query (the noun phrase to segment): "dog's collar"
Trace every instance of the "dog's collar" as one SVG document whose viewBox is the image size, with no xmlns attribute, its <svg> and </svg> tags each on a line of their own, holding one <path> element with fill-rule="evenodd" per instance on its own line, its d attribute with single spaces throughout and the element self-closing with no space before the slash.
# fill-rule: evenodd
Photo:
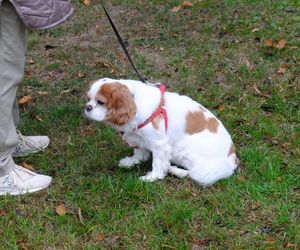
<svg viewBox="0 0 300 250">
<path fill-rule="evenodd" d="M 165 125 L 165 130 L 167 130 L 168 126 L 168 119 L 166 109 L 164 108 L 165 102 L 164 98 L 165 86 L 162 84 L 160 84 L 159 87 L 159 89 L 162 95 L 160 104 L 158 108 L 154 111 L 150 117 L 146 119 L 143 123 L 139 124 L 137 128 L 139 129 L 144 127 L 145 126 L 149 123 L 153 121 L 157 116 L 162 115 L 164 119 Z"/>
</svg>

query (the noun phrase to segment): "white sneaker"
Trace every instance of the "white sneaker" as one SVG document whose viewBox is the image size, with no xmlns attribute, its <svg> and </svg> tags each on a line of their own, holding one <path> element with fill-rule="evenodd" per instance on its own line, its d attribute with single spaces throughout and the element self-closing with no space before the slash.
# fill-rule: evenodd
<svg viewBox="0 0 300 250">
<path fill-rule="evenodd" d="M 18 157 L 25 156 L 29 154 L 38 153 L 36 152 L 42 151 L 46 149 L 50 142 L 49 137 L 47 136 L 24 136 L 18 131 L 17 131 L 20 142 L 16 147 L 14 152 L 12 153 L 12 157 Z"/>
<path fill-rule="evenodd" d="M 52 178 L 49 176 L 38 174 L 20 166 L 16 165 L 15 165 L 14 169 L 7 175 L 0 177 L 0 195 L 6 195 L 4 194 L 14 195 L 18 195 L 38 191 L 47 187 L 51 184 Z"/>
</svg>

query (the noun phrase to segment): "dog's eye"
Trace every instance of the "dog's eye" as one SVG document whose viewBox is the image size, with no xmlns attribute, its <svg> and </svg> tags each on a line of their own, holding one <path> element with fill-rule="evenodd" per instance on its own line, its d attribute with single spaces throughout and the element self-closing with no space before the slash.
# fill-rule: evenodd
<svg viewBox="0 0 300 250">
<path fill-rule="evenodd" d="M 106 104 L 105 103 L 99 100 L 97 100 L 97 104 L 102 106 L 102 105 Z"/>
</svg>

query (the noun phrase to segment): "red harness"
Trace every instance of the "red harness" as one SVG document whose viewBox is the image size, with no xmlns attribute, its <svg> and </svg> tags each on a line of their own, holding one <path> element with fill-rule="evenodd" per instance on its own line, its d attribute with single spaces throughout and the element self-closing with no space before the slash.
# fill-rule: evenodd
<svg viewBox="0 0 300 250">
<path fill-rule="evenodd" d="M 164 119 L 165 125 L 165 130 L 167 130 L 168 126 L 168 119 L 166 109 L 164 108 L 165 102 L 164 97 L 165 87 L 162 83 L 159 87 L 159 91 L 160 90 L 162 95 L 162 99 L 160 104 L 158 108 L 154 111 L 150 117 L 148 118 L 142 123 L 138 125 L 138 129 L 139 129 L 145 126 L 149 123 L 153 121 L 157 116 L 162 115 Z"/>
</svg>

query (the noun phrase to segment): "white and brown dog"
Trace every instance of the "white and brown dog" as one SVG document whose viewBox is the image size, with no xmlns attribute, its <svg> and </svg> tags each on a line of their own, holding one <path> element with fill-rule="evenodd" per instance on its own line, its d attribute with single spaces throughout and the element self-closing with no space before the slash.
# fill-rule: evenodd
<svg viewBox="0 0 300 250">
<path fill-rule="evenodd" d="M 231 176 L 237 167 L 238 161 L 233 143 L 229 134 L 220 121 L 208 110 L 190 98 L 176 93 L 165 92 L 163 87 L 155 87 L 132 80 L 117 80 L 105 78 L 97 81 L 92 84 L 87 94 L 87 101 L 85 113 L 88 118 L 97 121 L 106 121 L 118 131 L 123 133 L 122 137 L 128 145 L 134 147 L 134 155 L 120 160 L 119 166 L 129 168 L 149 158 L 152 152 L 152 171 L 140 179 L 147 181 L 153 181 L 164 178 L 169 172 L 179 177 L 188 176 L 205 187 L 221 179 Z"/>
</svg>

